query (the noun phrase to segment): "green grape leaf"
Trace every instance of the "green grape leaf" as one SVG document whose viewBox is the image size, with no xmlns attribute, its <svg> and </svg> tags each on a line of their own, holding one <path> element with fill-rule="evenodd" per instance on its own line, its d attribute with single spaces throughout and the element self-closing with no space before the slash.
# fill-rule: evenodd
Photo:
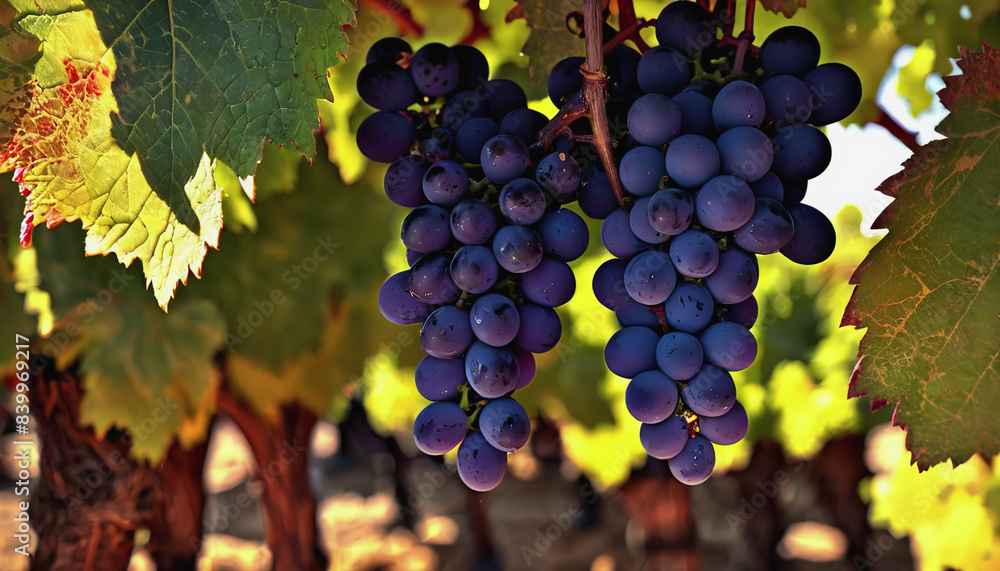
<svg viewBox="0 0 1000 571">
<path fill-rule="evenodd" d="M 66 368 L 77 362 L 86 393 L 81 406 L 81 421 L 92 425 L 100 436 L 113 427 L 128 430 L 133 440 L 133 456 L 156 464 L 175 440 L 187 448 L 204 439 L 213 412 L 220 380 L 213 358 L 222 346 L 226 323 L 216 307 L 205 299 L 176 302 L 171 313 L 164 313 L 152 302 L 142 285 L 142 275 L 133 268 L 121 268 L 111 258 L 86 259 L 76 246 L 83 239 L 81 228 L 65 225 L 39 235 L 35 245 L 38 251 L 41 285 L 51 296 L 57 325 L 51 335 L 37 342 L 38 352 L 56 360 L 57 367 Z"/>
<path fill-rule="evenodd" d="M 8 0 L 0 0 L 0 148 L 7 146 L 18 117 L 28 105 L 32 65 L 32 61 L 38 56 L 40 43 L 38 39 L 22 31 L 14 21 L 18 13 Z"/>
<path fill-rule="evenodd" d="M 14 170 L 26 203 L 21 243 L 29 244 L 33 227 L 44 222 L 50 228 L 66 221 L 80 220 L 87 233 L 84 248 L 88 256 L 114 254 L 126 267 L 138 258 L 159 304 L 165 308 L 179 282 L 186 282 L 190 272 L 198 275 L 207 248 L 216 246 L 222 223 L 221 194 L 214 185 L 213 166 L 205 153 L 184 185 L 182 209 L 172 208 L 152 190 L 136 156 L 125 153 L 111 138 L 111 116 L 117 106 L 110 89 L 116 62 L 101 41 L 90 12 L 80 10 L 51 15 L 30 15 L 21 19 L 19 25 L 43 41 L 43 53 L 35 66 L 29 105 L 17 117 L 10 143 L 0 150 L 0 171 Z"/>
<path fill-rule="evenodd" d="M 776 14 L 781 14 L 790 19 L 796 12 L 800 8 L 806 7 L 806 0 L 760 0 L 760 3 L 763 8 Z"/>
<path fill-rule="evenodd" d="M 518 0 L 517 4 L 508 12 L 506 19 L 508 23 L 523 18 L 532 32 L 520 51 L 529 58 L 529 71 L 532 82 L 537 84 L 544 82 L 549 72 L 556 63 L 566 57 L 584 55 L 584 42 L 567 29 L 566 18 L 569 13 L 575 11 L 582 11 L 583 5 L 582 0 L 568 0 L 558 3 L 548 2 L 544 0 Z"/>
<path fill-rule="evenodd" d="M 205 263 L 202 279 L 178 292 L 178 301 L 191 298 L 212 300 L 227 320 L 225 342 L 232 385 L 239 385 L 241 397 L 262 412 L 297 399 L 323 413 L 338 388 L 363 371 L 364 361 L 399 329 L 384 320 L 377 308 L 377 293 L 386 275 L 381 257 L 370 250 L 398 236 L 390 225 L 370 223 L 374 220 L 391 220 L 393 206 L 385 200 L 380 189 L 369 184 L 349 186 L 342 183 L 337 168 L 323 158 L 310 163 L 299 159 L 294 177 L 288 174 L 279 178 L 294 181 L 295 189 L 288 193 L 263 193 L 255 207 L 257 226 L 255 232 L 223 233 L 221 250 Z M 260 169 L 287 170 L 287 153 L 266 154 Z M 338 316 L 336 324 L 329 323 L 331 316 Z M 263 391 L 257 383 L 270 387 Z"/>
<path fill-rule="evenodd" d="M 125 151 L 138 154 L 143 171 L 157 193 L 173 206 L 188 179 L 196 172 L 203 153 L 227 163 L 239 177 L 253 176 L 265 140 L 295 147 L 308 157 L 315 156 L 313 132 L 319 128 L 317 98 L 328 98 L 327 70 L 347 56 L 347 39 L 342 28 L 354 21 L 354 10 L 348 0 L 308 0 L 292 3 L 275 0 L 246 0 L 220 3 L 202 0 L 138 3 L 114 0 L 94 3 L 92 7 L 101 34 L 114 51 L 119 71 L 112 86 L 119 106 L 111 132 Z"/>
<path fill-rule="evenodd" d="M 937 129 L 948 138 L 928 143 L 907 160 L 902 171 L 886 180 L 877 190 L 895 199 L 875 223 L 890 231 L 872 250 L 851 279 L 856 286 L 842 323 L 867 328 L 849 390 L 850 396 L 871 396 L 874 405 L 895 404 L 894 422 L 907 428 L 907 445 L 921 470 L 950 459 L 957 466 L 978 452 L 989 458 L 1000 452 L 1000 418 L 995 413 L 995 404 L 1000 397 L 1000 269 L 1000 208 L 996 182 L 1000 171 L 1000 52 L 984 43 L 983 54 L 961 49 L 961 75 L 945 78 L 946 87 L 939 93 L 943 104 L 952 112 Z"/>
</svg>

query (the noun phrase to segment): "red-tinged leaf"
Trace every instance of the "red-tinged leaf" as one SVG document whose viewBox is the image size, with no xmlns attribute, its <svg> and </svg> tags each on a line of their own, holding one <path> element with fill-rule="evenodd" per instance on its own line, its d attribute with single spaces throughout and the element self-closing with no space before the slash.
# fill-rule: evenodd
<svg viewBox="0 0 1000 571">
<path fill-rule="evenodd" d="M 956 466 L 978 453 L 988 458 L 1000 453 L 1000 418 L 994 409 L 1000 397 L 1000 269 L 1000 194 L 997 183 L 1000 173 L 1000 52 L 984 43 L 983 54 L 963 49 L 958 64 L 964 74 L 947 78 L 940 98 L 951 112 L 937 129 L 949 138 L 926 144 L 904 163 L 903 170 L 885 181 L 877 190 L 895 199 L 876 222 L 890 230 L 887 236 L 874 247 L 850 281 L 857 285 L 842 324 L 869 328 L 862 342 L 848 395 L 872 397 L 872 406 L 895 404 L 894 423 L 907 428 L 907 445 L 921 470 L 950 459 Z"/>
<path fill-rule="evenodd" d="M 760 3 L 763 8 L 776 14 L 783 14 L 786 18 L 791 18 L 799 8 L 806 8 L 806 0 L 760 0 Z"/>
</svg>

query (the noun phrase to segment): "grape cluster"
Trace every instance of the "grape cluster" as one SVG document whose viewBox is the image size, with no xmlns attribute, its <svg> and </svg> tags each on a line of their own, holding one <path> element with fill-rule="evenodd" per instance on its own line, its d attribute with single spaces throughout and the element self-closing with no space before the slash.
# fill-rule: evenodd
<svg viewBox="0 0 1000 571">
<path fill-rule="evenodd" d="M 798 264 L 816 264 L 832 254 L 836 239 L 832 223 L 815 208 L 802 203 L 808 180 L 822 173 L 831 161 L 831 145 L 818 127 L 845 119 L 861 101 L 861 84 L 854 71 L 838 63 L 819 64 L 819 43 L 809 31 L 794 25 L 777 30 L 763 42 L 758 55 L 748 53 L 745 71 L 719 82 L 695 79 L 693 70 L 706 67 L 700 58 L 718 48 L 711 14 L 692 1 L 667 4 L 656 22 L 658 45 L 642 55 L 634 69 L 637 88 L 627 99 L 627 132 L 619 141 L 619 175 L 626 193 L 625 208 L 605 200 L 586 213 L 603 219 L 602 240 L 612 257 L 594 275 L 593 288 L 600 303 L 614 311 L 622 328 L 613 335 L 605 349 L 606 364 L 614 374 L 631 379 L 624 398 L 632 416 L 642 422 L 639 438 L 648 455 L 666 460 L 673 475 L 686 484 L 697 484 L 710 477 L 715 465 L 715 445 L 734 445 L 748 433 L 748 416 L 737 397 L 731 372 L 746 369 L 756 360 L 757 342 L 751 331 L 759 311 L 753 294 L 758 278 L 758 254 L 780 253 Z"/>
<path fill-rule="evenodd" d="M 505 475 L 507 455 L 527 443 L 531 422 L 525 409 L 509 395 L 531 383 L 536 368 L 533 353 L 549 352 L 559 341 L 563 326 L 554 308 L 568 302 L 575 292 L 575 278 L 567 262 L 582 256 L 589 240 L 585 220 L 560 205 L 576 198 L 581 176 L 579 164 L 565 152 L 554 152 L 534 161 L 527 145 L 548 122 L 547 117 L 526 107 L 526 95 L 515 82 L 489 78 L 487 59 L 475 47 L 427 44 L 415 52 L 401 39 L 387 38 L 373 45 L 357 81 L 363 101 L 378 109 L 362 123 L 356 136 L 360 150 L 372 161 L 391 162 L 384 177 L 384 192 L 393 203 L 410 209 L 400 231 L 410 268 L 387 278 L 380 290 L 378 303 L 384 316 L 395 324 L 422 324 L 419 343 L 427 354 L 415 368 L 416 390 L 431 402 L 418 415 L 412 432 L 419 450 L 437 456 L 458 447 L 458 473 L 467 486 L 480 492 L 496 487 Z"/>
</svg>

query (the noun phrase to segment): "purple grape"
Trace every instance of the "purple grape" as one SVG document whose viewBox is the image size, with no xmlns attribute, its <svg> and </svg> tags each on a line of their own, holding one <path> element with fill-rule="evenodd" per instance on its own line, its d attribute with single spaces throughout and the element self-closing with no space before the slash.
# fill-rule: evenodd
<svg viewBox="0 0 1000 571">
<path fill-rule="evenodd" d="M 672 415 L 660 422 L 655 424 L 642 423 L 639 435 L 642 446 L 650 456 L 661 460 L 671 458 L 680 453 L 689 439 L 689 434 L 687 422 L 683 417 Z"/>
<path fill-rule="evenodd" d="M 589 242 L 589 232 L 586 222 L 576 213 L 567 209 L 560 208 L 544 214 L 534 228 L 541 241 L 545 255 L 567 262 L 575 260 L 584 254 Z"/>
<path fill-rule="evenodd" d="M 688 485 L 700 484 L 709 478 L 714 470 L 715 462 L 715 452 L 712 443 L 702 435 L 696 435 L 686 442 L 684 448 L 675 456 L 668 460 L 668 465 L 672 474 L 681 482 Z"/>
<path fill-rule="evenodd" d="M 496 283 L 499 277 L 499 267 L 491 249 L 484 246 L 464 246 L 457 251 L 451 261 L 449 269 L 451 277 L 456 286 L 463 291 L 474 294 L 486 293 Z"/>
<path fill-rule="evenodd" d="M 413 266 L 410 271 L 408 286 L 411 295 L 427 304 L 440 304 L 452 302 L 459 294 L 459 289 L 452 279 L 449 273 L 450 257 L 440 254 L 427 254 L 419 259 Z"/>
<path fill-rule="evenodd" d="M 736 80 L 726 85 L 718 94 L 713 103 L 713 119 L 720 132 L 738 126 L 760 127 L 766 115 L 765 102 L 762 93 L 752 84 L 742 80 Z"/>
<path fill-rule="evenodd" d="M 692 411 L 701 416 L 721 416 L 731 409 L 736 398 L 736 390 L 734 382 L 730 374 L 726 371 L 706 363 L 695 376 L 689 380 L 687 385 L 681 392 L 684 401 Z"/>
<path fill-rule="evenodd" d="M 744 301 L 753 293 L 758 281 L 758 271 L 751 254 L 748 254 L 737 248 L 732 248 L 720 254 L 719 263 L 717 269 L 703 281 L 717 303 L 726 304 L 734 304 Z"/>
<path fill-rule="evenodd" d="M 532 353 L 517 346 L 513 346 L 511 349 L 514 353 L 518 363 L 520 372 L 519 381 L 514 390 L 519 390 L 528 386 L 534 378 L 536 370 L 536 366 L 534 357 Z"/>
<path fill-rule="evenodd" d="M 657 423 L 672 415 L 678 402 L 679 396 L 677 385 L 674 380 L 658 370 L 649 370 L 641 373 L 631 380 L 627 388 L 625 395 L 626 406 L 632 416 L 641 422 L 648 423 Z"/>
<path fill-rule="evenodd" d="M 504 477 L 506 469 L 507 454 L 491 446 L 479 432 L 470 432 L 459 446 L 457 461 L 457 470 L 461 480 L 466 486 L 475 491 L 484 492 L 491 490 L 498 486 Z"/>
<path fill-rule="evenodd" d="M 672 182 L 687 188 L 698 188 L 713 177 L 719 174 L 720 164 L 720 152 L 715 143 L 708 139 L 699 135 L 689 134 L 678 137 L 673 141 L 667 149 L 665 156 L 665 165 L 667 174 Z"/>
<path fill-rule="evenodd" d="M 660 338 L 656 348 L 656 360 L 660 370 L 672 378 L 679 381 L 685 381 L 695 376 L 701 369 L 704 359 L 703 349 L 699 340 L 691 334 L 680 332 L 671 332 Z"/>
<path fill-rule="evenodd" d="M 448 220 L 449 214 L 447 210 L 435 205 L 423 205 L 412 210 L 405 218 L 401 227 L 401 239 L 406 248 L 422 253 L 431 253 L 444 249 L 451 240 L 452 235 Z"/>
<path fill-rule="evenodd" d="M 409 325 L 423 322 L 431 313 L 434 307 L 411 296 L 408 288 L 409 270 L 392 275 L 386 279 L 379 291 L 378 300 L 379 309 L 385 318 L 392 323 L 399 325 Z"/>
<path fill-rule="evenodd" d="M 480 160 L 485 175 L 493 182 L 500 184 L 505 184 L 522 175 L 528 166 L 528 149 L 524 142 L 516 137 L 503 135 L 499 135 L 488 140 L 481 151 Z"/>
<path fill-rule="evenodd" d="M 630 261 L 625 271 L 624 278 L 626 291 L 635 300 L 646 305 L 656 305 L 664 302 L 672 293 L 677 282 L 677 276 L 676 271 L 667 254 L 656 250 L 648 250 L 637 255 Z"/>
<path fill-rule="evenodd" d="M 804 204 L 798 204 L 788 208 L 788 212 L 794 222 L 794 231 L 792 239 L 780 250 L 782 254 L 795 263 L 807 265 L 823 262 L 832 254 L 836 244 L 836 232 L 831 222 L 823 213 L 812 207 Z"/>
<path fill-rule="evenodd" d="M 452 306 L 444 306 L 435 310 L 427 317 L 420 331 L 420 343 L 426 353 L 440 359 L 451 359 L 463 353 L 470 347 L 474 338 L 469 321 L 468 314 Z"/>
<path fill-rule="evenodd" d="M 484 244 L 492 237 L 497 228 L 497 217 L 491 207 L 478 198 L 469 198 L 459 203 L 452 208 L 450 215 L 450 227 L 452 235 L 461 243 L 472 245 Z"/>
<path fill-rule="evenodd" d="M 433 401 L 444 401 L 462 396 L 459 388 L 466 383 L 464 367 L 464 358 L 459 357 L 447 360 L 440 359 L 427 355 L 417 364 L 414 375 L 416 388 L 423 398 Z"/>
<path fill-rule="evenodd" d="M 645 146 L 638 146 L 628 151 L 622 158 L 619 166 L 619 170 L 622 186 L 629 192 L 637 196 L 644 196 L 653 194 L 659 189 L 660 179 L 667 175 L 663 154 L 656 148 Z"/>
<path fill-rule="evenodd" d="M 617 209 L 608 216 L 602 224 L 601 235 L 602 242 L 609 253 L 620 258 L 629 258 L 648 248 L 650 245 L 640 240 L 632 231 L 630 225 L 630 213 L 622 209 Z"/>
<path fill-rule="evenodd" d="M 519 293 L 530 302 L 547 307 L 558 307 L 568 302 L 572 297 L 575 291 L 575 277 L 572 270 L 567 263 L 553 258 L 543 257 L 537 266 L 521 274 L 517 287 Z"/>
<path fill-rule="evenodd" d="M 495 448 L 504 452 L 512 452 L 522 447 L 527 443 L 530 433 L 530 421 L 524 407 L 510 397 L 504 397 L 488 402 L 481 410 L 478 418 L 481 432 L 487 442 Z"/>
<path fill-rule="evenodd" d="M 650 218 L 648 213 L 649 205 L 654 195 L 652 196 L 645 196 L 638 199 L 629 212 L 629 225 L 634 235 L 642 241 L 651 244 L 659 244 L 667 241 L 670 236 L 660 235 L 655 228 L 651 225 Z"/>
<path fill-rule="evenodd" d="M 743 326 L 735 323 L 723 321 L 711 325 L 701 333 L 700 338 L 705 354 L 705 360 L 715 366 L 728 371 L 738 371 L 743 370 L 753 364 L 757 354 L 757 343 L 755 337 Z"/>
<path fill-rule="evenodd" d="M 413 429 L 414 439 L 418 449 L 429 455 L 440 455 L 446 453 L 460 444 L 465 437 L 468 430 L 467 417 L 464 411 L 457 404 L 450 402 L 433 402 L 425 407 L 417 416 Z"/>
<path fill-rule="evenodd" d="M 470 312 L 470 321 L 473 332 L 479 340 L 491 346 L 501 347 L 513 342 L 520 325 L 520 317 L 517 309 L 513 302 L 505 296 L 495 293 L 489 293 L 479 298 L 473 305 Z"/>
<path fill-rule="evenodd" d="M 715 305 L 711 293 L 701 285 L 693 282 L 680 282 L 671 295 L 664 303 L 664 310 L 668 324 L 676 330 L 689 333 L 695 333 L 705 328 L 714 316 Z"/>
<path fill-rule="evenodd" d="M 657 93 L 648 93 L 638 98 L 630 107 L 627 118 L 627 125 L 630 133 L 640 144 L 652 147 L 660 147 L 679 136 L 682 122 L 680 109 L 670 97 Z"/>
<path fill-rule="evenodd" d="M 679 235 L 672 240 L 669 247 L 669 255 L 678 273 L 684 276 L 696 278 L 703 278 L 712 274 L 718 266 L 720 255 L 718 246 L 709 235 L 697 230 L 689 229 Z"/>
<path fill-rule="evenodd" d="M 389 111 L 377 111 L 364 119 L 357 129 L 356 139 L 359 150 L 365 157 L 372 161 L 384 163 L 391 163 L 398 159 L 410 154 L 410 149 L 416 135 L 416 130 L 411 120 L 405 113 Z"/>
<path fill-rule="evenodd" d="M 420 92 L 431 97 L 437 97 L 444 96 L 458 86 L 460 70 L 457 60 L 449 47 L 439 43 L 428 43 L 416 51 L 411 59 L 409 69 L 414 82 Z"/>
<path fill-rule="evenodd" d="M 665 188 L 652 195 L 646 209 L 647 218 L 652 228 L 658 232 L 670 236 L 679 235 L 689 227 L 694 215 L 694 199 L 688 191 L 675 188 Z"/>
<path fill-rule="evenodd" d="M 422 182 L 423 193 L 431 203 L 447 208 L 453 207 L 469 196 L 469 180 L 465 169 L 455 161 L 443 160 L 436 163 L 427 170 Z"/>
<path fill-rule="evenodd" d="M 407 155 L 393 162 L 387 169 L 384 179 L 384 190 L 387 197 L 395 204 L 408 208 L 413 208 L 426 204 L 427 199 L 423 192 L 422 183 L 424 175 L 431 165 L 426 159 L 418 155 Z"/>
<path fill-rule="evenodd" d="M 570 198 L 574 195 L 579 187 L 581 179 L 581 171 L 578 162 L 569 154 L 562 152 L 556 152 L 548 155 L 541 160 L 536 168 L 536 178 L 543 188 L 556 199 Z"/>
<path fill-rule="evenodd" d="M 740 402 L 736 401 L 731 409 L 720 417 L 699 417 L 700 434 L 714 444 L 723 445 L 729 445 L 737 443 L 746 436 L 748 429 L 748 416 L 746 410 Z"/>
<path fill-rule="evenodd" d="M 503 185 L 499 198 L 499 208 L 505 219 L 512 224 L 526 226 L 531 225 L 540 220 L 545 211 L 546 205 L 546 197 L 544 191 L 533 180 L 526 178 L 517 178 Z"/>
<path fill-rule="evenodd" d="M 727 232 L 737 229 L 749 220 L 753 213 L 754 205 L 754 198 L 753 193 L 745 181 L 732 175 L 720 175 L 709 180 L 695 196 L 696 211 L 699 220 L 703 226 L 712 230 L 723 232 Z"/>
<path fill-rule="evenodd" d="M 738 126 L 730 129 L 721 134 L 716 143 L 720 158 L 720 169 L 722 173 L 736 176 L 749 182 L 758 180 L 768 173 L 772 165 L 774 152 L 771 142 L 767 136 L 755 127 Z"/>
<path fill-rule="evenodd" d="M 744 301 L 726 306 L 726 310 L 720 315 L 720 320 L 738 324 L 748 329 L 752 328 L 756 322 L 758 315 L 758 305 L 754 296 L 751 296 L 744 300 Z"/>
<path fill-rule="evenodd" d="M 472 389 L 482 396 L 488 399 L 498 398 L 514 390 L 520 379 L 519 365 L 512 351 L 508 348 L 491 346 L 477 340 L 472 342 L 466 354 L 465 361 L 466 376 Z"/>
<path fill-rule="evenodd" d="M 513 342 L 519 347 L 532 353 L 545 353 L 556 346 L 561 336 L 562 330 L 561 320 L 555 310 L 551 308 L 531 303 L 526 303 L 519 308 L 520 320 L 520 326 Z"/>
<path fill-rule="evenodd" d="M 747 251 L 759 254 L 770 254 L 778 251 L 790 242 L 794 233 L 794 224 L 791 216 L 781 203 L 767 198 L 756 198 L 754 212 L 749 221 L 734 232 L 734 239 L 737 245 Z"/>
<path fill-rule="evenodd" d="M 614 194 L 606 173 L 599 173 L 591 179 L 583 181 L 579 195 L 579 204 L 582 211 L 590 218 L 602 220 L 607 218 L 620 207 Z"/>
<path fill-rule="evenodd" d="M 499 265 L 508 271 L 518 274 L 522 274 L 535 268 L 542 260 L 543 253 L 542 245 L 537 233 L 525 226 L 506 226 L 499 229 L 494 236 L 492 244 L 492 251 Z"/>
<path fill-rule="evenodd" d="M 637 327 L 626 327 L 616 332 L 609 341 L 605 349 L 605 360 L 611 372 L 621 377 L 633 378 L 643 371 L 656 369 L 656 348 L 659 338 L 656 332 L 648 328 L 635 326 Z"/>
</svg>

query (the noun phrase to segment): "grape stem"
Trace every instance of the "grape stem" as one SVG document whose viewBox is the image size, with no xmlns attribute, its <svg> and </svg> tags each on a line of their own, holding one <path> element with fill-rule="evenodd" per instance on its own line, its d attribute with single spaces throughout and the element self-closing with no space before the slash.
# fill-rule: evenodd
<svg viewBox="0 0 1000 571">
<path fill-rule="evenodd" d="M 648 307 L 648 310 L 654 314 L 657 318 L 664 332 L 668 332 L 670 329 L 665 313 L 664 305 L 661 304 L 657 305 Z"/>
<path fill-rule="evenodd" d="M 586 58 L 581 70 L 584 78 L 583 93 L 588 109 L 594 137 L 594 143 L 618 203 L 623 206 L 625 197 L 618 171 L 612 152 L 610 135 L 608 126 L 606 106 L 606 86 L 608 79 L 603 67 L 602 25 L 603 21 L 600 0 L 585 0 L 584 9 L 584 24 L 586 47 Z"/>
<path fill-rule="evenodd" d="M 583 89 L 568 100 L 552 120 L 539 132 L 538 142 L 531 146 L 546 149 L 562 134 L 574 137 L 569 127 L 573 121 L 583 117 L 589 117 L 592 126 L 593 142 L 608 178 L 617 201 L 622 207 L 626 206 L 625 192 L 622 186 L 617 166 L 614 160 L 605 104 L 608 78 L 603 65 L 602 25 L 604 20 L 602 16 L 600 0 L 585 0 L 583 15 L 584 19 L 584 32 L 586 43 L 586 58 L 580 69 L 583 79 Z"/>
<path fill-rule="evenodd" d="M 619 15 L 619 24 L 620 30 L 617 35 L 604 45 L 604 55 L 608 54 L 613 49 L 622 43 L 626 40 L 632 40 L 642 54 L 646 53 L 650 48 L 639 34 L 639 30 L 650 25 L 655 25 L 655 19 L 648 21 L 641 18 L 637 18 L 633 2 L 633 0 L 617 0 Z"/>
<path fill-rule="evenodd" d="M 424 28 L 414 19 L 410 10 L 398 2 L 393 2 L 389 0 L 362 0 L 361 3 L 366 5 L 387 15 L 399 29 L 399 35 L 403 35 L 412 34 L 418 37 L 422 37 L 424 33 Z"/>
<path fill-rule="evenodd" d="M 753 30 L 754 26 L 754 17 L 756 2 L 755 0 L 749 0 L 746 5 L 744 21 L 744 29 L 739 36 L 735 58 L 733 72 L 734 76 L 742 73 L 745 56 L 748 48 L 753 44 L 754 38 Z"/>
</svg>

